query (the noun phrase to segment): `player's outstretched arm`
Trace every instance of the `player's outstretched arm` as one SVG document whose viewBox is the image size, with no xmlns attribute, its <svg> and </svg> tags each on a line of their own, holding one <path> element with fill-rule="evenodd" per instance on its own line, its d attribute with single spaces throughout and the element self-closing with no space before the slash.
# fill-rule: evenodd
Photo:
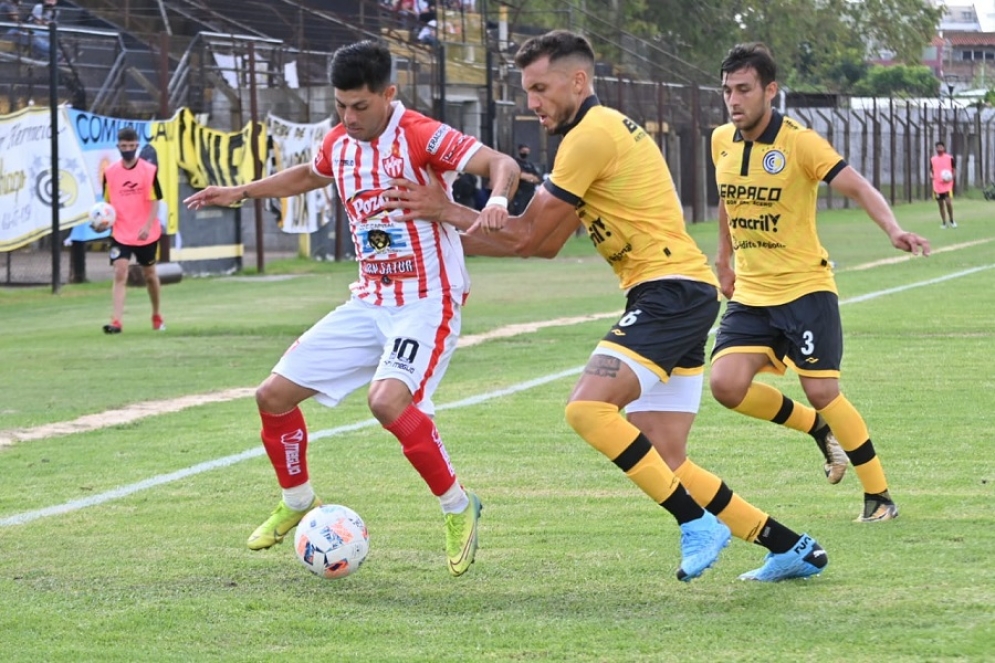
<svg viewBox="0 0 995 663">
<path fill-rule="evenodd" d="M 229 206 L 241 200 L 252 198 L 283 198 L 293 196 L 326 186 L 332 181 L 319 175 L 307 164 L 299 164 L 263 179 L 238 186 L 210 186 L 186 198 L 183 202 L 191 209 L 199 209 L 206 206 Z"/>
<path fill-rule="evenodd" d="M 858 203 L 878 226 L 888 235 L 893 247 L 917 256 L 920 252 L 927 257 L 931 251 L 929 241 L 915 233 L 903 230 L 898 223 L 891 208 L 881 193 L 859 173 L 848 165 L 831 180 L 830 187 Z"/>
</svg>

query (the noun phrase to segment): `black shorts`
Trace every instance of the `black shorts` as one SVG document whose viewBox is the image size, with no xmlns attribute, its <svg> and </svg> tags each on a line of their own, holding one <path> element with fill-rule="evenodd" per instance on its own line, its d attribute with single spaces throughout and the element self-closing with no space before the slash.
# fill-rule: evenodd
<svg viewBox="0 0 995 663">
<path fill-rule="evenodd" d="M 730 300 L 721 320 L 712 354 L 712 361 L 725 354 L 740 353 L 761 353 L 767 355 L 772 365 L 766 371 L 783 374 L 788 365 L 800 375 L 811 377 L 839 377 L 843 348 L 842 329 L 837 295 L 831 292 L 821 291 L 808 294 L 788 303 L 774 306 L 749 306 Z"/>
<path fill-rule="evenodd" d="M 138 264 L 144 266 L 150 266 L 156 263 L 158 244 L 157 242 L 139 246 L 123 244 L 112 238 L 112 243 L 109 255 L 110 262 L 112 266 L 116 260 L 121 259 L 129 260 L 133 255 Z"/>
<path fill-rule="evenodd" d="M 601 347 L 623 353 L 660 376 L 665 382 L 672 372 L 688 374 L 700 373 L 704 366 L 706 342 L 720 307 L 717 288 L 707 283 L 680 279 L 666 279 L 643 283 L 631 289 L 628 294 L 625 312 L 598 344 Z"/>
<path fill-rule="evenodd" d="M 939 193 L 934 191 L 934 198 L 938 201 L 940 201 L 948 199 L 952 199 L 952 192 L 945 192 Z"/>
</svg>

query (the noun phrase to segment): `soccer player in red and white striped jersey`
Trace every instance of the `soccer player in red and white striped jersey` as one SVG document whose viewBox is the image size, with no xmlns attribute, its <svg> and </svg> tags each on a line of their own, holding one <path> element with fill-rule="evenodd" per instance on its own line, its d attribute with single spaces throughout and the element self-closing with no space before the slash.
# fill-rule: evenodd
<svg viewBox="0 0 995 663">
<path fill-rule="evenodd" d="M 447 190 L 461 171 L 489 178 L 494 195 L 479 216 L 497 222 L 504 219 L 520 173 L 516 160 L 480 144 L 475 138 L 402 106 L 390 81 L 391 55 L 384 43 L 365 41 L 340 48 L 333 57 L 332 80 L 340 122 L 327 134 L 313 163 L 298 165 L 258 181 L 235 187 L 208 187 L 184 201 L 194 210 L 206 205 L 230 205 L 249 198 L 288 197 L 334 183 L 346 209 L 359 270 L 348 300 L 315 324 L 291 346 L 257 390 L 256 399 L 262 422 L 262 440 L 283 491 L 283 499 L 269 518 L 249 536 L 248 548 L 263 549 L 280 542 L 311 508 L 320 503 L 312 487 L 307 466 L 307 428 L 298 404 L 310 397 L 332 408 L 355 389 L 369 385 L 368 404 L 377 420 L 399 440 L 404 454 L 440 502 L 445 521 L 449 573 L 461 576 L 474 560 L 481 502 L 459 482 L 432 417 L 434 408 L 431 397 L 448 367 L 461 327 L 461 309 L 470 289 L 460 237 L 456 227 L 416 219 L 402 222 L 383 205 L 390 180 L 401 178 L 423 183 L 439 178 Z"/>
</svg>

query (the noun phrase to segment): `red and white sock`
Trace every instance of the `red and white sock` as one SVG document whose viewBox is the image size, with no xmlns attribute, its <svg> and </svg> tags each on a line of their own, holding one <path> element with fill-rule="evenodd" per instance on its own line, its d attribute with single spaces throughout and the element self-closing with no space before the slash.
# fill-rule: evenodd
<svg viewBox="0 0 995 663">
<path fill-rule="evenodd" d="M 260 411 L 262 426 L 261 436 L 264 447 L 275 471 L 281 488 L 287 489 L 302 485 L 309 481 L 306 452 L 308 438 L 306 426 L 300 407 L 295 408 L 283 414 L 274 414 Z"/>
<path fill-rule="evenodd" d="M 438 431 L 432 419 L 419 410 L 413 405 L 409 405 L 395 421 L 384 428 L 390 432 L 399 440 L 406 458 L 423 478 L 433 494 L 440 497 L 447 493 L 455 482 L 456 476 Z"/>
</svg>

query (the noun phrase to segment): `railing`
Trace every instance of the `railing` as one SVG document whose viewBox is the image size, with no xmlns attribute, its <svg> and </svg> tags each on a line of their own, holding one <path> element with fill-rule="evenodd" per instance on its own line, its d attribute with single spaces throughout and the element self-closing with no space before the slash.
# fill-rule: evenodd
<svg viewBox="0 0 995 663">
<path fill-rule="evenodd" d="M 119 33 L 103 30 L 59 25 L 57 29 L 57 44 L 60 54 L 59 66 L 64 73 L 62 79 L 74 104 L 83 105 L 98 112 L 109 97 L 115 85 L 120 85 L 126 65 L 126 49 Z M 18 84 L 31 84 L 47 85 L 49 60 L 31 57 L 31 45 L 23 43 L 23 38 L 6 37 L 9 30 L 16 29 L 29 39 L 36 35 L 48 40 L 48 27 L 0 22 L 0 39 L 18 44 L 6 60 L 18 64 L 30 65 L 31 69 L 19 75 Z M 108 56 L 101 62 L 101 53 Z M 92 94 L 93 98 L 88 101 L 84 98 Z"/>
</svg>

